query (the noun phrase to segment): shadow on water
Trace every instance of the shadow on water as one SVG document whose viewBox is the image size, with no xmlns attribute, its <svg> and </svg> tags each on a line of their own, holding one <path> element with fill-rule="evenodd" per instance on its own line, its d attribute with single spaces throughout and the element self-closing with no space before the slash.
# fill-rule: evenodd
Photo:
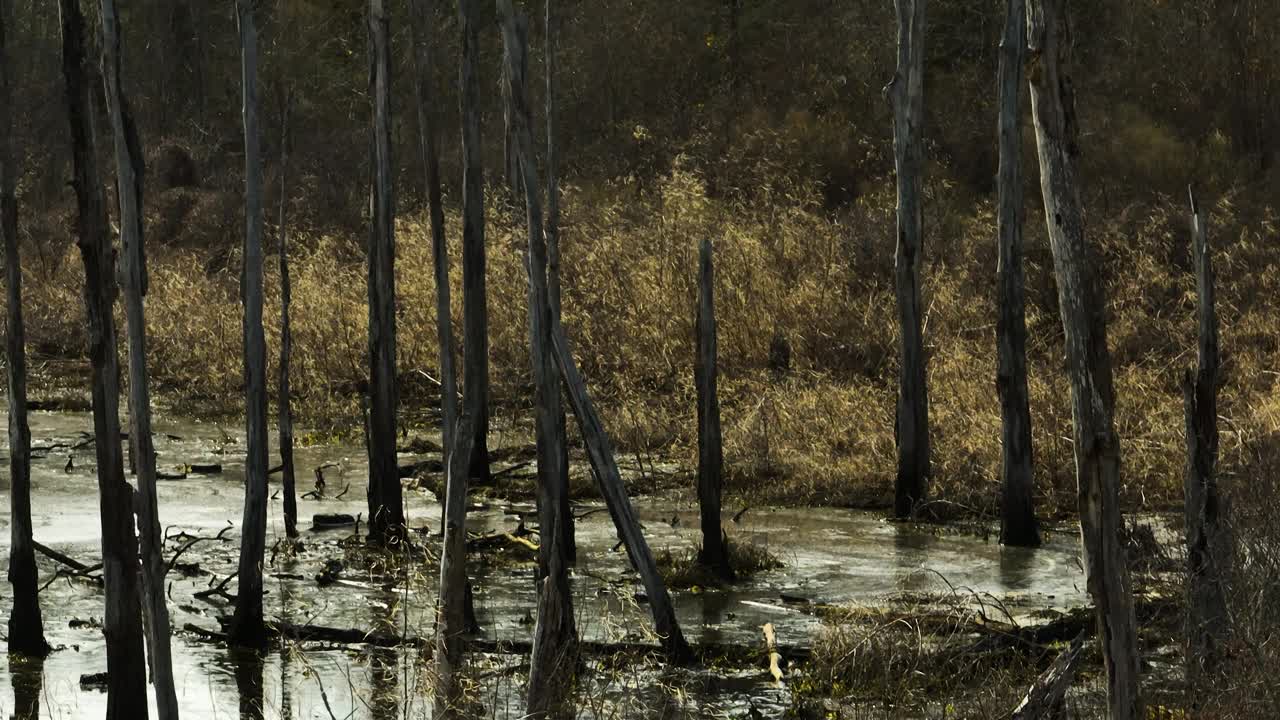
<svg viewBox="0 0 1280 720">
<path fill-rule="evenodd" d="M 40 716 L 40 699 L 43 691 L 44 673 L 44 660 L 40 658 L 32 658 L 10 654 L 9 659 L 9 668 L 14 695 L 14 719 L 19 720 L 37 720 Z"/>
<path fill-rule="evenodd" d="M 264 720 L 264 656 L 256 650 L 230 649 L 227 654 L 233 668 L 239 700 L 239 717 L 243 720 Z"/>
</svg>

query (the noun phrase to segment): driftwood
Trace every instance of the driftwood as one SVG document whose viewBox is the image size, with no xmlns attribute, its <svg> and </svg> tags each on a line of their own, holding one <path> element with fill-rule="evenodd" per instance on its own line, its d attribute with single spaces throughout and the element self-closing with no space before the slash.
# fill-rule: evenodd
<svg viewBox="0 0 1280 720">
<path fill-rule="evenodd" d="M 108 225 L 94 126 L 95 73 L 86 52 L 87 34 L 79 0 L 59 0 L 63 48 L 63 70 L 72 143 L 75 194 L 77 202 L 77 240 L 85 271 L 84 301 L 92 384 L 95 443 L 102 539 L 107 667 L 110 678 L 106 714 L 113 718 L 144 717 L 147 713 L 147 663 L 144 651 L 137 565 L 138 545 L 134 530 L 134 489 L 125 481 L 121 445 L 113 439 L 120 437 L 118 344 L 113 309 L 116 297 L 115 256 Z"/>
<path fill-rule="evenodd" d="M 766 623 L 762 628 L 765 649 L 769 662 L 769 671 L 777 686 L 781 688 L 783 681 L 783 674 L 780 663 L 782 659 L 777 649 L 776 636 L 774 626 L 770 623 Z"/>
<path fill-rule="evenodd" d="M 1073 436 L 1082 542 L 1088 588 L 1096 608 L 1107 682 L 1109 715 L 1114 720 L 1133 720 L 1142 717 L 1138 644 L 1128 563 L 1120 537 L 1122 522 L 1119 503 L 1120 473 L 1120 441 L 1114 425 L 1115 390 L 1106 330 L 1106 306 L 1101 280 L 1093 264 L 1094 253 L 1087 240 L 1077 178 L 1078 134 L 1072 85 L 1064 66 L 1069 59 L 1071 43 L 1067 33 L 1066 0 L 1031 0 L 1028 13 L 1028 37 L 1031 59 L 1029 78 L 1040 168 L 1042 198 L 1055 269 L 1071 387 L 1073 414 Z"/>
<path fill-rule="evenodd" d="M 900 330 L 900 368 L 895 430 L 898 460 L 895 487 L 895 516 L 907 518 L 925 498 L 930 472 L 930 453 L 926 362 L 923 340 L 920 279 L 924 240 L 923 203 L 924 52 L 926 0 L 897 0 L 897 68 L 893 79 L 886 90 L 892 103 L 897 196 L 897 238 L 895 252 L 895 284 Z"/>
<path fill-rule="evenodd" d="M 1085 636 L 1081 632 L 1072 642 L 1069 648 L 1060 654 L 1049 669 L 1040 675 L 1011 715 L 1011 720 L 1049 720 L 1058 717 L 1057 710 L 1072 682 L 1079 662 Z"/>
<path fill-rule="evenodd" d="M 1002 487 L 1000 540 L 1003 544 L 1034 547 L 1040 545 L 1039 529 L 1034 510 L 1032 434 L 1026 368 L 1026 336 L 1022 222 L 1023 198 L 1021 172 L 1021 95 L 1026 26 L 1025 0 L 1008 0 L 998 68 L 999 101 L 998 244 L 997 286 L 998 290 L 996 331 L 997 349 L 997 369 L 996 384 L 1001 406 Z"/>
</svg>

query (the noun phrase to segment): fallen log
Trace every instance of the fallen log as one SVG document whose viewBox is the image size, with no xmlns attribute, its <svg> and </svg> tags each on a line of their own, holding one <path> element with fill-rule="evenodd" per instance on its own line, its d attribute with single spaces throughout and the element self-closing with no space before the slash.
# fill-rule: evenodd
<svg viewBox="0 0 1280 720">
<path fill-rule="evenodd" d="M 1067 650 L 1060 654 L 1051 666 L 1035 682 L 1011 715 L 1011 720 L 1046 720 L 1057 717 L 1056 711 L 1070 686 L 1079 662 L 1085 636 L 1083 632 L 1076 636 Z"/>
<path fill-rule="evenodd" d="M 219 463 L 214 463 L 210 464 L 191 464 L 188 471 L 193 474 L 209 475 L 220 474 L 223 472 L 223 466 Z"/>
<path fill-rule="evenodd" d="M 71 557 L 33 540 L 32 545 L 36 551 L 74 570 L 78 573 L 83 574 L 91 572 L 102 567 L 101 563 L 93 566 L 87 565 Z"/>
</svg>

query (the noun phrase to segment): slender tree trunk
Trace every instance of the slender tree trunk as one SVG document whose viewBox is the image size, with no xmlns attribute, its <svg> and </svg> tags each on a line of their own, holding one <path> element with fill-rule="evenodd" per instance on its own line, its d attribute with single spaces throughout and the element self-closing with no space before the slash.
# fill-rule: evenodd
<svg viewBox="0 0 1280 720">
<path fill-rule="evenodd" d="M 467 465 L 478 480 L 487 481 L 489 476 L 487 447 L 488 413 L 488 350 L 485 249 L 484 189 L 479 100 L 479 24 L 477 0 L 459 0 L 462 47 L 460 70 L 463 166 L 463 220 L 462 241 L 464 336 L 464 410 L 472 415 L 472 430 L 477 436 L 467 444 L 475 455 Z"/>
<path fill-rule="evenodd" d="M 703 543 L 699 559 L 704 566 L 714 571 L 724 580 L 732 580 L 734 573 L 730 565 L 722 525 L 721 512 L 722 472 L 723 460 L 719 404 L 717 392 L 717 330 L 714 308 L 714 287 L 712 245 L 710 239 L 704 239 L 701 247 L 699 281 L 699 302 L 696 326 L 697 342 L 695 378 L 697 405 L 699 449 L 698 492 Z"/>
<path fill-rule="evenodd" d="M 1026 339 L 1024 278 L 1022 252 L 1022 209 L 1020 92 L 1022 85 L 1026 21 L 1025 0 L 1008 0 L 1005 28 L 1001 44 L 998 76 L 999 106 L 998 134 L 999 138 L 998 290 L 997 327 L 997 388 L 1001 403 L 1002 423 L 1002 463 L 1001 542 L 1007 545 L 1038 547 L 1040 539 L 1033 498 L 1033 459 L 1025 349 Z"/>
<path fill-rule="evenodd" d="M 78 0 L 60 0 L 63 60 L 73 152 L 74 184 L 77 201 L 77 239 L 86 271 L 85 295 L 89 353 L 91 363 L 94 428 L 100 503 L 105 609 L 102 627 L 107 647 L 108 696 L 107 720 L 147 718 L 146 673 L 138 577 L 138 543 L 134 533 L 133 488 L 125 481 L 120 437 L 117 341 L 112 309 L 116 295 L 114 252 L 109 232 L 97 158 L 91 67 L 85 52 L 85 26 Z"/>
<path fill-rule="evenodd" d="M 462 663 L 463 638 L 470 628 L 466 615 L 467 578 L 465 569 L 466 555 L 466 501 L 468 481 L 471 473 L 470 464 L 473 458 L 472 445 L 476 438 L 471 416 L 465 407 L 454 437 L 454 445 L 448 452 L 445 507 L 446 521 L 443 531 L 434 654 L 436 679 L 433 718 L 444 720 L 463 716 L 461 685 L 457 676 Z"/>
<path fill-rule="evenodd" d="M 550 299 L 547 284 L 547 251 L 533 148 L 532 115 L 529 105 L 526 72 L 522 59 L 527 57 L 527 21 L 515 11 L 510 0 L 497 0 L 505 45 L 508 110 L 516 155 L 515 166 L 521 173 L 527 214 L 528 248 L 530 349 L 535 389 L 539 524 L 542 531 L 539 559 L 538 613 L 534 634 L 526 709 L 526 716 L 543 717 L 564 707 L 577 663 L 576 633 L 566 559 L 560 529 L 563 522 L 562 483 L 565 439 L 561 433 L 560 379 L 552 356 Z"/>
<path fill-rule="evenodd" d="M 42 615 L 38 597 L 38 570 L 34 555 L 31 511 L 30 436 L 27 413 L 25 335 L 22 309 L 21 268 L 16 187 L 18 168 L 12 149 L 13 108 L 7 38 L 12 16 L 10 0 L 0 0 L 0 232 L 3 236 L 6 274 L 7 306 L 6 350 L 8 375 L 8 397 L 11 498 L 8 579 L 13 588 L 13 600 L 8 625 L 8 648 L 11 653 L 41 657 L 51 650 L 43 635 Z"/>
<path fill-rule="evenodd" d="M 279 379 L 279 449 L 282 467 L 283 501 L 284 518 L 287 538 L 297 538 L 299 534 L 297 529 L 296 478 L 294 459 L 294 439 L 291 404 L 290 370 L 292 350 L 292 338 L 290 318 L 291 294 L 291 285 L 288 256 L 286 213 L 288 201 L 288 171 L 289 119 L 292 107 L 292 91 L 286 97 L 281 134 L 281 184 L 278 219 L 279 237 L 279 266 L 281 290 L 281 337 Z"/>
<path fill-rule="evenodd" d="M 1136 625 L 1127 563 L 1119 535 L 1122 525 L 1118 493 L 1120 482 L 1120 446 L 1113 420 L 1114 394 L 1112 370 L 1106 336 L 1106 308 L 1092 250 L 1087 242 L 1076 176 L 1076 164 L 1079 151 L 1072 84 L 1064 71 L 1069 54 L 1064 0 L 1030 0 L 1028 16 L 1028 36 L 1032 63 L 1029 78 L 1039 157 L 1042 194 L 1059 291 L 1059 297 L 1072 390 L 1074 452 L 1076 461 L 1081 529 L 1088 588 L 1095 606 L 1107 680 L 1110 718 L 1128 720 L 1142 717 Z"/>
<path fill-rule="evenodd" d="M 895 281 L 899 316 L 901 351 L 896 426 L 898 466 L 895 488 L 895 514 L 901 518 L 910 516 L 924 500 L 930 475 L 930 455 L 926 361 L 923 343 L 920 276 L 924 237 L 922 180 L 923 168 L 924 78 L 923 70 L 926 0 L 896 0 L 898 23 L 897 71 L 888 89 L 892 100 L 894 120 L 894 147 L 897 182 L 897 235 L 895 255 Z"/>
<path fill-rule="evenodd" d="M 431 35 L 426 0 L 409 0 L 414 41 L 415 82 L 414 87 L 418 113 L 420 141 L 429 209 L 432 238 L 432 250 L 436 289 L 436 313 L 441 383 L 441 432 L 444 466 L 448 467 L 458 416 L 458 395 L 455 365 L 455 345 L 451 317 L 448 251 L 444 220 L 436 136 L 436 117 L 433 106 L 429 108 L 431 80 L 433 76 Z"/>
<path fill-rule="evenodd" d="M 142 210 L 143 164 L 140 142 L 122 86 L 120 24 L 113 0 L 101 0 L 102 40 L 102 58 L 108 110 L 113 130 L 117 170 L 117 189 L 123 258 L 123 281 L 129 353 L 130 436 L 134 449 L 138 487 L 136 505 L 142 563 L 142 584 L 153 684 L 155 688 L 158 715 L 162 720 L 178 718 L 179 714 L 173 675 L 170 642 L 171 627 L 165 597 L 165 564 L 156 490 L 156 456 L 153 444 L 147 363 L 144 299 L 147 289 Z"/>
<path fill-rule="evenodd" d="M 374 173 L 372 187 L 372 223 L 368 252 L 370 393 L 369 456 L 369 493 L 370 540 L 384 542 L 404 531 L 402 490 L 398 473 L 396 439 L 397 423 L 395 288 L 394 267 L 394 217 L 393 172 L 391 151 L 390 60 L 389 20 L 384 0 L 369 0 L 370 93 L 373 98 L 373 129 Z"/>
<path fill-rule="evenodd" d="M 656 630 L 666 655 L 675 662 L 684 663 L 692 658 L 691 652 L 678 624 L 668 592 L 657 568 L 619 473 L 613 449 L 599 417 L 590 399 L 586 385 L 573 359 L 564 330 L 558 318 L 551 315 L 552 339 L 556 360 L 588 452 L 588 456 L 611 516 L 627 551 L 630 562 L 640 576 L 647 594 Z"/>
<path fill-rule="evenodd" d="M 231 638 L 236 645 L 261 647 L 267 640 L 263 616 L 263 579 L 262 570 L 265 548 L 267 488 L 267 415 L 265 343 L 263 325 L 263 254 L 262 243 L 264 216 L 262 204 L 263 186 L 257 106 L 257 33 L 255 19 L 259 0 L 237 0 L 242 64 L 242 108 L 245 151 L 245 207 L 246 229 L 244 242 L 242 284 L 244 361 L 246 384 L 246 429 L 245 500 L 243 513 L 237 596 Z"/>
<path fill-rule="evenodd" d="M 1217 390 L 1219 359 L 1214 278 L 1204 219 L 1193 192 L 1190 192 L 1193 249 L 1198 299 L 1198 347 L 1196 372 L 1187 371 L 1182 383 L 1186 416 L 1187 459 L 1184 489 L 1189 591 L 1188 614 L 1188 682 L 1193 693 L 1198 687 L 1200 678 L 1216 671 L 1221 647 L 1227 632 L 1227 613 L 1222 576 L 1227 557 L 1216 474 L 1219 435 L 1217 425 Z"/>
<path fill-rule="evenodd" d="M 556 139 L 556 128 L 559 85 L 555 59 L 559 33 L 558 16 L 553 14 L 553 0 L 546 0 L 545 12 L 546 51 L 545 55 L 547 146 L 546 150 L 547 188 L 546 240 L 548 259 L 547 276 L 550 310 L 558 321 L 562 318 L 560 268 L 561 264 L 559 234 L 560 226 L 559 154 Z M 558 424 L 558 436 L 567 440 L 561 443 L 562 452 L 560 485 L 561 509 L 558 527 L 565 557 L 570 564 L 576 561 L 576 546 L 574 523 L 569 494 L 569 463 L 566 416 L 562 404 Z"/>
<path fill-rule="evenodd" d="M 516 75 L 524 85 L 519 90 L 527 95 L 528 39 L 528 18 L 523 15 L 516 20 L 518 35 L 525 40 L 514 46 L 504 45 L 502 94 L 504 126 L 504 177 L 513 207 L 519 201 L 522 188 L 517 122 L 511 115 L 511 97 L 512 75 L 510 68 L 514 65 L 519 71 Z M 514 53 L 514 57 L 508 57 L 507 53 Z"/>
</svg>

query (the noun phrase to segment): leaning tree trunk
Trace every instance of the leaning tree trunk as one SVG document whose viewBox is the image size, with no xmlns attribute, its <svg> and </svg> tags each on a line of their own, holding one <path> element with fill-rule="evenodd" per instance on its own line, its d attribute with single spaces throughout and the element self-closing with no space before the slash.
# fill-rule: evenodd
<svg viewBox="0 0 1280 720">
<path fill-rule="evenodd" d="M 1116 720 L 1132 720 L 1141 716 L 1138 646 L 1129 574 L 1120 534 L 1122 525 L 1118 493 L 1120 482 L 1120 446 L 1113 420 L 1114 387 L 1106 333 L 1106 308 L 1093 254 L 1086 237 L 1076 177 L 1078 131 L 1071 83 L 1064 71 L 1070 48 L 1066 25 L 1065 0 L 1031 0 L 1028 16 L 1028 35 L 1032 64 L 1029 76 L 1040 166 L 1042 195 L 1055 268 L 1072 390 L 1074 441 L 1082 540 L 1089 593 L 1095 605 L 1107 681 L 1110 717 Z"/>
<path fill-rule="evenodd" d="M 1200 679 L 1215 673 L 1220 648 L 1227 630 L 1227 613 L 1222 574 L 1226 560 L 1225 542 L 1216 474 L 1219 435 L 1217 425 L 1217 389 L 1219 358 L 1214 279 L 1204 219 L 1193 192 L 1191 192 L 1192 234 L 1198 302 L 1198 347 L 1196 372 L 1187 371 L 1182 383 L 1186 418 L 1187 459 L 1184 488 L 1189 593 L 1188 598 L 1187 641 L 1188 681 L 1194 693 Z"/>
<path fill-rule="evenodd" d="M 6 35 L 11 19 L 11 2 L 0 0 L 0 232 L 3 236 L 7 287 L 7 315 L 6 348 L 8 376 L 8 394 L 11 508 L 8 579 L 13 588 L 13 600 L 8 625 L 8 648 L 11 653 L 41 657 L 51 650 L 43 635 L 42 615 L 38 597 L 38 570 L 34 554 L 30 491 L 30 434 L 27 413 L 25 342 L 21 284 L 22 276 L 18 235 L 18 210 L 16 198 L 16 179 L 18 172 L 12 149 L 13 106 Z"/>
<path fill-rule="evenodd" d="M 297 538 L 299 534 L 297 528 L 296 480 L 294 458 L 294 438 L 291 403 L 290 371 L 292 351 L 292 337 L 290 317 L 291 295 L 291 283 L 288 259 L 286 213 L 288 201 L 288 169 L 289 119 L 292 107 L 292 92 L 288 92 L 282 120 L 280 169 L 281 181 L 278 217 L 280 286 L 281 296 L 281 336 L 279 378 L 279 414 L 278 423 L 282 478 L 284 522 L 287 538 Z"/>
<path fill-rule="evenodd" d="M 414 90 L 418 113 L 420 140 L 430 218 L 434 272 L 436 288 L 436 314 L 440 369 L 442 462 L 447 468 L 458 416 L 457 382 L 454 360 L 455 346 L 452 326 L 447 239 L 445 230 L 435 124 L 436 118 L 434 107 L 428 107 L 433 71 L 431 37 L 425 0 L 410 0 L 414 53 L 415 75 Z"/>
<path fill-rule="evenodd" d="M 403 532 L 404 524 L 403 500 L 396 455 L 396 414 L 397 410 L 394 251 L 394 219 L 393 170 L 391 153 L 390 60 L 389 20 L 384 0 L 369 0 L 370 94 L 373 99 L 373 148 L 372 223 L 368 251 L 370 397 L 369 436 L 369 474 L 368 495 L 370 540 L 384 542 Z"/>
<path fill-rule="evenodd" d="M 539 556 L 538 614 L 535 626 L 526 709 L 527 717 L 543 717 L 564 705 L 577 662 L 576 633 L 567 567 L 560 528 L 563 523 L 562 482 L 565 438 L 560 433 L 561 404 L 559 375 L 552 355 L 551 318 L 547 280 L 547 253 L 533 147 L 532 122 L 524 65 L 520 59 L 527 56 L 527 21 L 515 11 L 510 0 L 497 0 L 503 27 L 506 88 L 511 135 L 515 148 L 515 166 L 521 175 L 527 210 L 530 350 L 535 389 L 539 527 L 543 530 Z"/>
<path fill-rule="evenodd" d="M 553 0 L 546 0 L 545 13 L 546 52 L 545 57 L 547 146 L 546 150 L 547 192 L 546 238 L 548 261 L 547 276 L 550 310 L 558 321 L 561 317 L 560 248 L 559 238 L 560 212 L 559 164 L 556 137 L 556 125 L 558 98 L 558 78 L 555 59 L 558 40 L 558 16 L 553 15 Z M 566 559 L 571 563 L 576 562 L 576 545 L 573 514 L 570 506 L 568 441 L 562 443 L 560 493 L 562 500 L 561 523 L 557 526 Z M 558 421 L 560 437 L 567 438 L 566 416 L 562 405 Z"/>
<path fill-rule="evenodd" d="M 897 235 L 895 255 L 895 281 L 899 318 L 901 351 L 896 426 L 898 466 L 895 488 L 895 514 L 901 518 L 910 516 L 924 500 L 930 475 L 930 455 L 926 364 L 922 331 L 920 268 L 923 251 L 923 204 L 922 181 L 923 164 L 924 80 L 923 68 L 926 0 L 897 0 L 898 50 L 896 73 L 888 88 L 892 100 L 894 120 L 894 148 L 897 183 Z"/>
<path fill-rule="evenodd" d="M 245 646 L 262 646 L 267 640 L 263 616 L 263 582 L 262 567 L 265 549 L 267 489 L 267 412 L 265 343 L 263 325 L 263 237 L 262 175 L 257 112 L 257 34 L 255 20 L 257 0 L 237 0 L 242 64 L 242 107 L 245 154 L 245 208 L 246 230 L 244 242 L 242 284 L 244 361 L 246 384 L 246 430 L 245 495 L 239 563 L 238 590 L 231 634 L 234 643 Z"/>
<path fill-rule="evenodd" d="M 100 502 L 105 609 L 102 628 L 107 647 L 108 698 L 106 718 L 122 720 L 147 717 L 146 673 L 138 579 L 138 544 L 134 533 L 133 490 L 125 480 L 120 439 L 117 339 L 112 309 L 116 295 L 114 252 L 109 232 L 97 158 L 91 67 L 86 56 L 84 19 L 77 0 L 60 0 L 63 72 L 65 80 L 72 142 L 75 190 L 77 202 L 77 241 L 85 268 L 85 299 L 92 386 L 95 445 Z"/>
<path fill-rule="evenodd" d="M 173 675 L 170 641 L 171 629 L 165 598 L 165 564 L 156 490 L 156 456 L 153 444 L 147 363 L 144 300 L 147 289 L 142 210 L 143 162 L 139 138 L 129 110 L 121 79 L 121 45 L 119 20 L 113 0 L 101 0 L 100 7 L 102 25 L 102 61 L 109 117 L 112 125 L 117 169 L 117 190 L 123 262 L 123 283 L 129 352 L 130 430 L 138 486 L 136 502 L 137 520 L 142 560 L 142 590 L 148 628 L 149 659 L 156 696 L 158 716 L 163 719 L 177 718 L 179 714 Z"/>
<path fill-rule="evenodd" d="M 999 138 L 999 203 L 998 226 L 997 388 L 1001 404 L 1002 430 L 1002 463 L 1001 542 L 1007 545 L 1036 547 L 1041 544 L 1033 497 L 1033 458 L 1025 348 L 1026 339 L 1024 277 L 1022 253 L 1022 219 L 1020 90 L 1022 85 L 1025 36 L 1025 0 L 1008 0 L 1005 27 L 1001 44 L 998 76 L 999 96 L 998 134 Z"/>
<path fill-rule="evenodd" d="M 458 675 L 461 667 L 464 636 L 469 629 L 466 614 L 467 581 L 465 568 L 466 554 L 466 495 L 471 470 L 469 466 L 473 458 L 472 445 L 476 438 L 471 415 L 464 409 L 454 436 L 454 446 L 447 451 L 449 461 L 446 470 L 445 514 L 440 565 L 440 583 L 438 595 L 434 650 L 436 680 L 433 716 L 442 720 L 463 716 L 461 684 Z"/>
<path fill-rule="evenodd" d="M 470 413 L 475 438 L 466 445 L 472 448 L 473 457 L 467 465 L 478 480 L 487 481 L 489 477 L 487 445 L 488 415 L 488 349 L 485 250 L 484 186 L 480 121 L 479 80 L 479 33 L 478 0 L 459 0 L 460 28 L 462 44 L 460 71 L 463 170 L 462 219 L 462 244 L 464 352 L 464 411 Z"/>
<path fill-rule="evenodd" d="M 730 565 L 722 526 L 721 511 L 722 473 L 723 459 L 719 404 L 717 392 L 717 330 L 714 309 L 712 242 L 705 238 L 701 247 L 699 281 L 699 302 L 696 325 L 697 345 L 695 375 L 699 446 L 698 491 L 703 545 L 698 561 L 723 579 L 730 580 L 734 574 Z"/>
</svg>

